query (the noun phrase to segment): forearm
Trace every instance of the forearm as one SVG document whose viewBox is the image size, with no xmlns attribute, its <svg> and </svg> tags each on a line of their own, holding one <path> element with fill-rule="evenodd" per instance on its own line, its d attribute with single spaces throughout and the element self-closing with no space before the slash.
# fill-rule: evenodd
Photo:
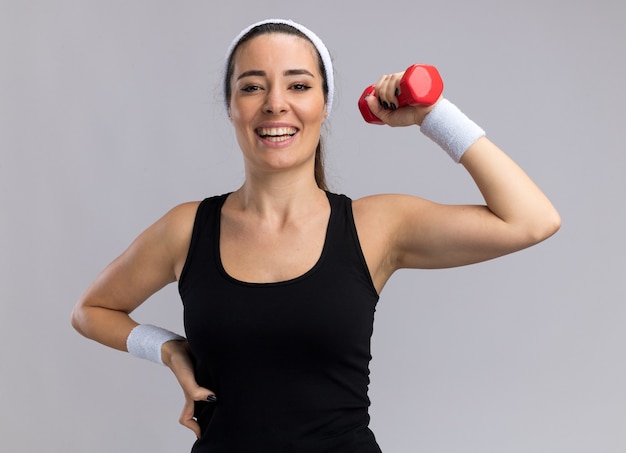
<svg viewBox="0 0 626 453">
<path fill-rule="evenodd" d="M 518 233 L 527 236 L 528 242 L 537 242 L 546 238 L 553 234 L 560 227 L 560 218 L 557 211 L 545 195 L 519 166 L 498 147 L 486 137 L 481 137 L 462 155 L 461 162 L 471 175 L 482 194 L 490 211 Z"/>
<path fill-rule="evenodd" d="M 128 314 L 122 311 L 95 306 L 89 306 L 80 304 L 75 307 L 72 313 L 72 325 L 81 335 L 107 346 L 123 351 L 127 351 L 126 341 L 132 329 L 138 325 Z"/>
<path fill-rule="evenodd" d="M 506 234 L 522 246 L 527 246 L 545 239 L 558 229 L 560 222 L 558 214 L 547 198 L 519 166 L 512 161 L 506 154 L 486 137 L 484 130 L 470 119 L 453 104 L 444 99 L 437 103 L 433 110 L 429 112 L 421 124 L 422 132 L 441 146 L 454 161 L 462 163 L 475 181 L 485 200 L 494 220 L 502 224 L 494 226 L 507 228 Z"/>
</svg>

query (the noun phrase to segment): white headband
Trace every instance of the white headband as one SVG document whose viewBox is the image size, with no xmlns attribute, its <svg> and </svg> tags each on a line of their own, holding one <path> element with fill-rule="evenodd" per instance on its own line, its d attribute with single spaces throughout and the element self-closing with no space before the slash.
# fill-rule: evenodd
<svg viewBox="0 0 626 453">
<path fill-rule="evenodd" d="M 313 32 L 304 26 L 291 20 L 279 19 L 268 19 L 256 23 L 249 26 L 240 32 L 230 45 L 226 54 L 226 60 L 227 64 L 233 51 L 243 37 L 254 28 L 266 24 L 286 24 L 296 29 L 304 34 L 315 46 L 322 60 L 325 71 L 325 76 L 328 88 L 326 107 L 327 113 L 330 114 L 332 108 L 334 93 L 334 80 L 332 63 L 330 53 L 320 38 Z"/>
</svg>

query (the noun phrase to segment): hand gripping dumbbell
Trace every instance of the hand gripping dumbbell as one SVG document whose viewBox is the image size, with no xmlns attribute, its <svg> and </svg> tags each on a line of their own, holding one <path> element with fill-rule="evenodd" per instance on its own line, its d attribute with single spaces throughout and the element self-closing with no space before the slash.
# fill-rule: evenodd
<svg viewBox="0 0 626 453">
<path fill-rule="evenodd" d="M 407 68 L 399 83 L 398 108 L 407 105 L 421 105 L 426 106 L 434 104 L 439 98 L 443 90 L 443 81 L 438 71 L 434 66 L 419 64 L 415 64 Z M 376 124 L 384 124 L 381 120 L 372 113 L 365 99 L 367 95 L 375 95 L 375 85 L 371 85 L 364 91 L 359 100 L 358 105 L 364 120 L 369 123 Z"/>
</svg>

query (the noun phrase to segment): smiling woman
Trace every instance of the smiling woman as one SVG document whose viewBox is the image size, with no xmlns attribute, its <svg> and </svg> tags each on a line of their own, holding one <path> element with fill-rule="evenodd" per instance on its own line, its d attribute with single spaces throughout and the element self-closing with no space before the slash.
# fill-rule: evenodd
<svg viewBox="0 0 626 453">
<path fill-rule="evenodd" d="M 321 128 L 331 110 L 334 91 L 331 59 L 322 41 L 306 27 L 289 21 L 271 20 L 252 25 L 240 33 L 228 50 L 224 83 L 225 103 L 243 156 L 246 177 L 242 185 L 232 192 L 176 206 L 142 234 L 96 279 L 73 310 L 72 323 L 81 334 L 107 345 L 170 367 L 184 392 L 186 401 L 179 421 L 197 435 L 193 453 L 259 452 L 376 453 L 382 452 L 369 426 L 368 397 L 370 346 L 375 310 L 381 291 L 394 271 L 404 268 L 440 268 L 458 266 L 495 258 L 538 243 L 557 231 L 561 219 L 549 200 L 512 160 L 485 136 L 483 130 L 443 97 L 433 105 L 396 108 L 403 72 L 382 76 L 366 101 L 373 114 L 389 126 L 418 126 L 466 168 L 484 197 L 485 205 L 446 206 L 411 195 L 374 195 L 356 200 L 326 191 L 321 154 Z M 136 323 L 129 314 L 160 288 L 176 281 L 184 306 L 185 338 L 154 326 Z"/>
<path fill-rule="evenodd" d="M 237 47 L 232 58 L 231 92 L 228 109 L 245 162 L 247 181 L 253 183 L 255 177 L 264 177 L 265 172 L 283 169 L 283 179 L 301 180 L 304 175 L 314 175 L 316 148 L 320 141 L 321 127 L 326 117 L 326 107 L 323 72 L 319 68 L 317 52 L 309 41 L 299 36 L 273 32 L 259 36 Z"/>
<path fill-rule="evenodd" d="M 318 36 L 307 28 L 293 22 L 277 19 L 270 19 L 252 25 L 241 31 L 231 44 L 227 52 L 227 57 L 225 75 L 223 81 L 223 88 L 226 107 L 229 111 L 233 92 L 231 83 L 235 69 L 235 61 L 234 57 L 238 50 L 246 43 L 256 37 L 269 34 L 280 34 L 286 36 L 294 36 L 300 38 L 311 47 L 315 57 L 317 70 L 312 72 L 321 75 L 322 87 L 326 104 L 326 114 L 330 115 L 334 98 L 334 79 L 333 68 L 330 55 L 326 47 Z M 322 138 L 320 137 L 315 154 L 315 166 L 314 175 L 318 186 L 324 190 L 328 189 L 324 167 L 324 155 Z"/>
</svg>

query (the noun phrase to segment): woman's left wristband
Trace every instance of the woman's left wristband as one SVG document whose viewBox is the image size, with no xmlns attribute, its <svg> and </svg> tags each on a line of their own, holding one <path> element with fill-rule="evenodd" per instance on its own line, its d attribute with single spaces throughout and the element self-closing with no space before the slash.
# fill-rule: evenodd
<svg viewBox="0 0 626 453">
<path fill-rule="evenodd" d="M 460 162 L 461 158 L 467 149 L 481 137 L 485 136 L 485 131 L 473 121 L 466 116 L 459 108 L 448 100 L 444 98 L 440 100 L 426 116 L 422 122 L 420 128 L 422 133 L 439 145 L 456 163 Z"/>
</svg>

